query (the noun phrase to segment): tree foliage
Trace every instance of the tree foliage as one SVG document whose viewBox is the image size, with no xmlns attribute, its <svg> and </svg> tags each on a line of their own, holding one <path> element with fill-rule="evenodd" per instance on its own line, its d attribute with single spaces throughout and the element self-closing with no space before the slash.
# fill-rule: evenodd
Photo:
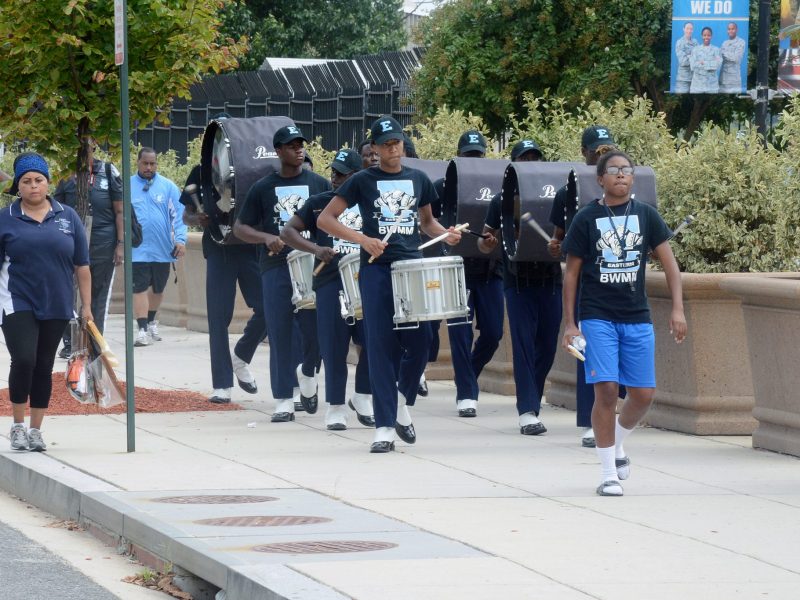
<svg viewBox="0 0 800 600">
<path fill-rule="evenodd" d="M 120 148 L 119 71 L 114 64 L 114 3 L 89 0 L 54 1 L 4 0 L 0 12 L 0 81 L 0 128 L 7 138 L 25 141 L 47 157 L 65 167 L 69 162 L 64 156 L 77 156 L 76 172 L 85 172 L 86 152 L 91 138 Z M 245 44 L 218 37 L 219 10 L 232 0 L 128 0 L 128 38 L 130 106 L 131 121 L 152 122 L 157 116 L 164 122 L 173 97 L 187 97 L 190 86 L 204 74 L 234 68 Z"/>
<path fill-rule="evenodd" d="M 569 109 L 588 98 L 608 103 L 635 95 L 648 96 L 673 131 L 686 130 L 691 134 L 705 115 L 723 122 L 752 112 L 752 102 L 728 96 L 678 96 L 668 94 L 671 45 L 672 0 L 607 0 L 597 3 L 573 0 L 454 0 L 438 8 L 420 28 L 420 40 L 427 49 L 423 64 L 414 81 L 416 103 L 426 115 L 434 114 L 437 107 L 444 104 L 482 116 L 493 131 L 500 132 L 508 123 L 508 114 L 524 115 L 524 91 L 540 97 L 549 92 L 564 99 Z M 754 16 L 751 20 L 751 52 L 755 51 L 758 3 L 753 3 Z M 779 3 L 775 0 L 773 22 L 776 35 Z M 750 63 L 754 78 L 756 56 L 752 54 Z M 777 59 L 777 36 L 771 52 Z"/>
<path fill-rule="evenodd" d="M 402 0 L 351 0 L 344 2 L 333 0 L 307 0 L 303 3 L 289 0 L 239 0 L 224 9 L 224 32 L 248 36 L 251 41 L 250 49 L 242 61 L 242 69 L 258 69 L 265 57 L 318 57 L 344 59 L 359 55 L 399 49 L 406 41 L 401 12 Z"/>
</svg>

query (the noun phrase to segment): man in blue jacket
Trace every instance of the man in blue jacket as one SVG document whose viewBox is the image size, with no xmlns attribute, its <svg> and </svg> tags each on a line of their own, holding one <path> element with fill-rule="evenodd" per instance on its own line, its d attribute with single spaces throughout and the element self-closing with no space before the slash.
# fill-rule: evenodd
<svg viewBox="0 0 800 600">
<path fill-rule="evenodd" d="M 131 200 L 143 232 L 143 243 L 132 251 L 133 299 L 133 308 L 138 327 L 134 346 L 146 346 L 161 339 L 155 315 L 163 299 L 163 293 L 169 277 L 170 265 L 185 254 L 187 228 L 182 219 L 183 207 L 179 202 L 180 192 L 175 183 L 157 173 L 157 157 L 154 149 L 143 146 L 138 153 L 137 174 L 131 177 Z"/>
</svg>

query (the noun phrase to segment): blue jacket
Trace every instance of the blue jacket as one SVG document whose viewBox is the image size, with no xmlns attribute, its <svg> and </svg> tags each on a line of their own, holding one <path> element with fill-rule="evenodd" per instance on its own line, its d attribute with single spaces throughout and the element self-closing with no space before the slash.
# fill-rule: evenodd
<svg viewBox="0 0 800 600">
<path fill-rule="evenodd" d="M 177 186 L 170 180 L 157 173 L 149 183 L 149 189 L 145 190 L 145 184 L 149 182 L 136 174 L 131 177 L 131 202 L 143 230 L 143 240 L 141 246 L 132 249 L 132 262 L 175 262 L 172 253 L 176 243 L 186 244 L 187 228 L 182 219 L 184 207 L 179 202 L 180 192 Z"/>
</svg>

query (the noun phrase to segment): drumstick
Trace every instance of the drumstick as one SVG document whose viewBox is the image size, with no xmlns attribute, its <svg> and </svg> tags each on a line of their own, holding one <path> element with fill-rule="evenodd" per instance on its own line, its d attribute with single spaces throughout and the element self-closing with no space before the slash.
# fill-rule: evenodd
<svg viewBox="0 0 800 600">
<path fill-rule="evenodd" d="M 199 214 L 205 212 L 201 206 L 197 193 L 198 189 L 197 185 L 192 183 L 185 186 L 184 191 L 189 196 L 193 203 L 196 209 L 196 212 Z"/>
<path fill-rule="evenodd" d="M 489 235 L 484 233 L 478 233 L 474 231 L 467 229 L 462 231 L 462 233 L 464 233 L 472 235 L 478 237 L 482 239 L 486 239 L 490 236 Z"/>
<path fill-rule="evenodd" d="M 676 237 L 683 229 L 689 225 L 695 220 L 694 216 L 690 214 L 684 219 L 672 233 L 672 238 Z"/>
<path fill-rule="evenodd" d="M 397 224 L 393 223 L 389 228 L 387 232 L 382 240 L 383 243 L 386 243 L 393 233 L 395 233 L 397 228 Z M 376 257 L 370 256 L 368 263 L 372 263 Z"/>
<path fill-rule="evenodd" d="M 434 244 L 446 238 L 452 232 L 447 231 L 442 234 L 422 244 L 418 248 L 419 251 Z M 466 223 L 454 226 L 454 231 L 461 232 L 467 229 L 470 223 Z"/>
<path fill-rule="evenodd" d="M 541 226 L 535 221 L 530 212 L 525 212 L 521 217 L 521 221 L 526 223 L 530 226 L 549 244 L 551 236 L 547 234 Z"/>
<path fill-rule="evenodd" d="M 571 344 L 570 343 L 567 347 L 567 351 L 574 356 L 574 357 L 583 362 L 585 361 L 585 356 L 576 348 Z"/>
<path fill-rule="evenodd" d="M 325 267 L 328 263 L 324 262 L 320 262 L 320 263 L 314 270 L 312 274 L 313 276 L 317 276 Z"/>
</svg>

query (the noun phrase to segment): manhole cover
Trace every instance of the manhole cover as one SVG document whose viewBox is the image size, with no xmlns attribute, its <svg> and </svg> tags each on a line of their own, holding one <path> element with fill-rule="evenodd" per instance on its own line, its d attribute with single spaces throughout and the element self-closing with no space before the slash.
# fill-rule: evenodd
<svg viewBox="0 0 800 600">
<path fill-rule="evenodd" d="M 393 549 L 398 544 L 370 541 L 309 541 L 307 542 L 297 542 L 275 543 L 256 546 L 251 549 L 257 552 L 291 554 L 315 554 L 365 552 Z"/>
<path fill-rule="evenodd" d="M 332 520 L 328 518 L 309 516 L 279 516 L 250 516 L 226 517 L 205 519 L 194 521 L 195 524 L 214 526 L 245 527 L 273 527 L 305 525 L 329 522 Z"/>
<path fill-rule="evenodd" d="M 278 500 L 277 498 L 266 496 L 244 495 L 197 495 L 195 496 L 176 496 L 156 498 L 152 500 L 154 502 L 180 504 L 233 504 L 256 503 L 272 501 Z"/>
</svg>

